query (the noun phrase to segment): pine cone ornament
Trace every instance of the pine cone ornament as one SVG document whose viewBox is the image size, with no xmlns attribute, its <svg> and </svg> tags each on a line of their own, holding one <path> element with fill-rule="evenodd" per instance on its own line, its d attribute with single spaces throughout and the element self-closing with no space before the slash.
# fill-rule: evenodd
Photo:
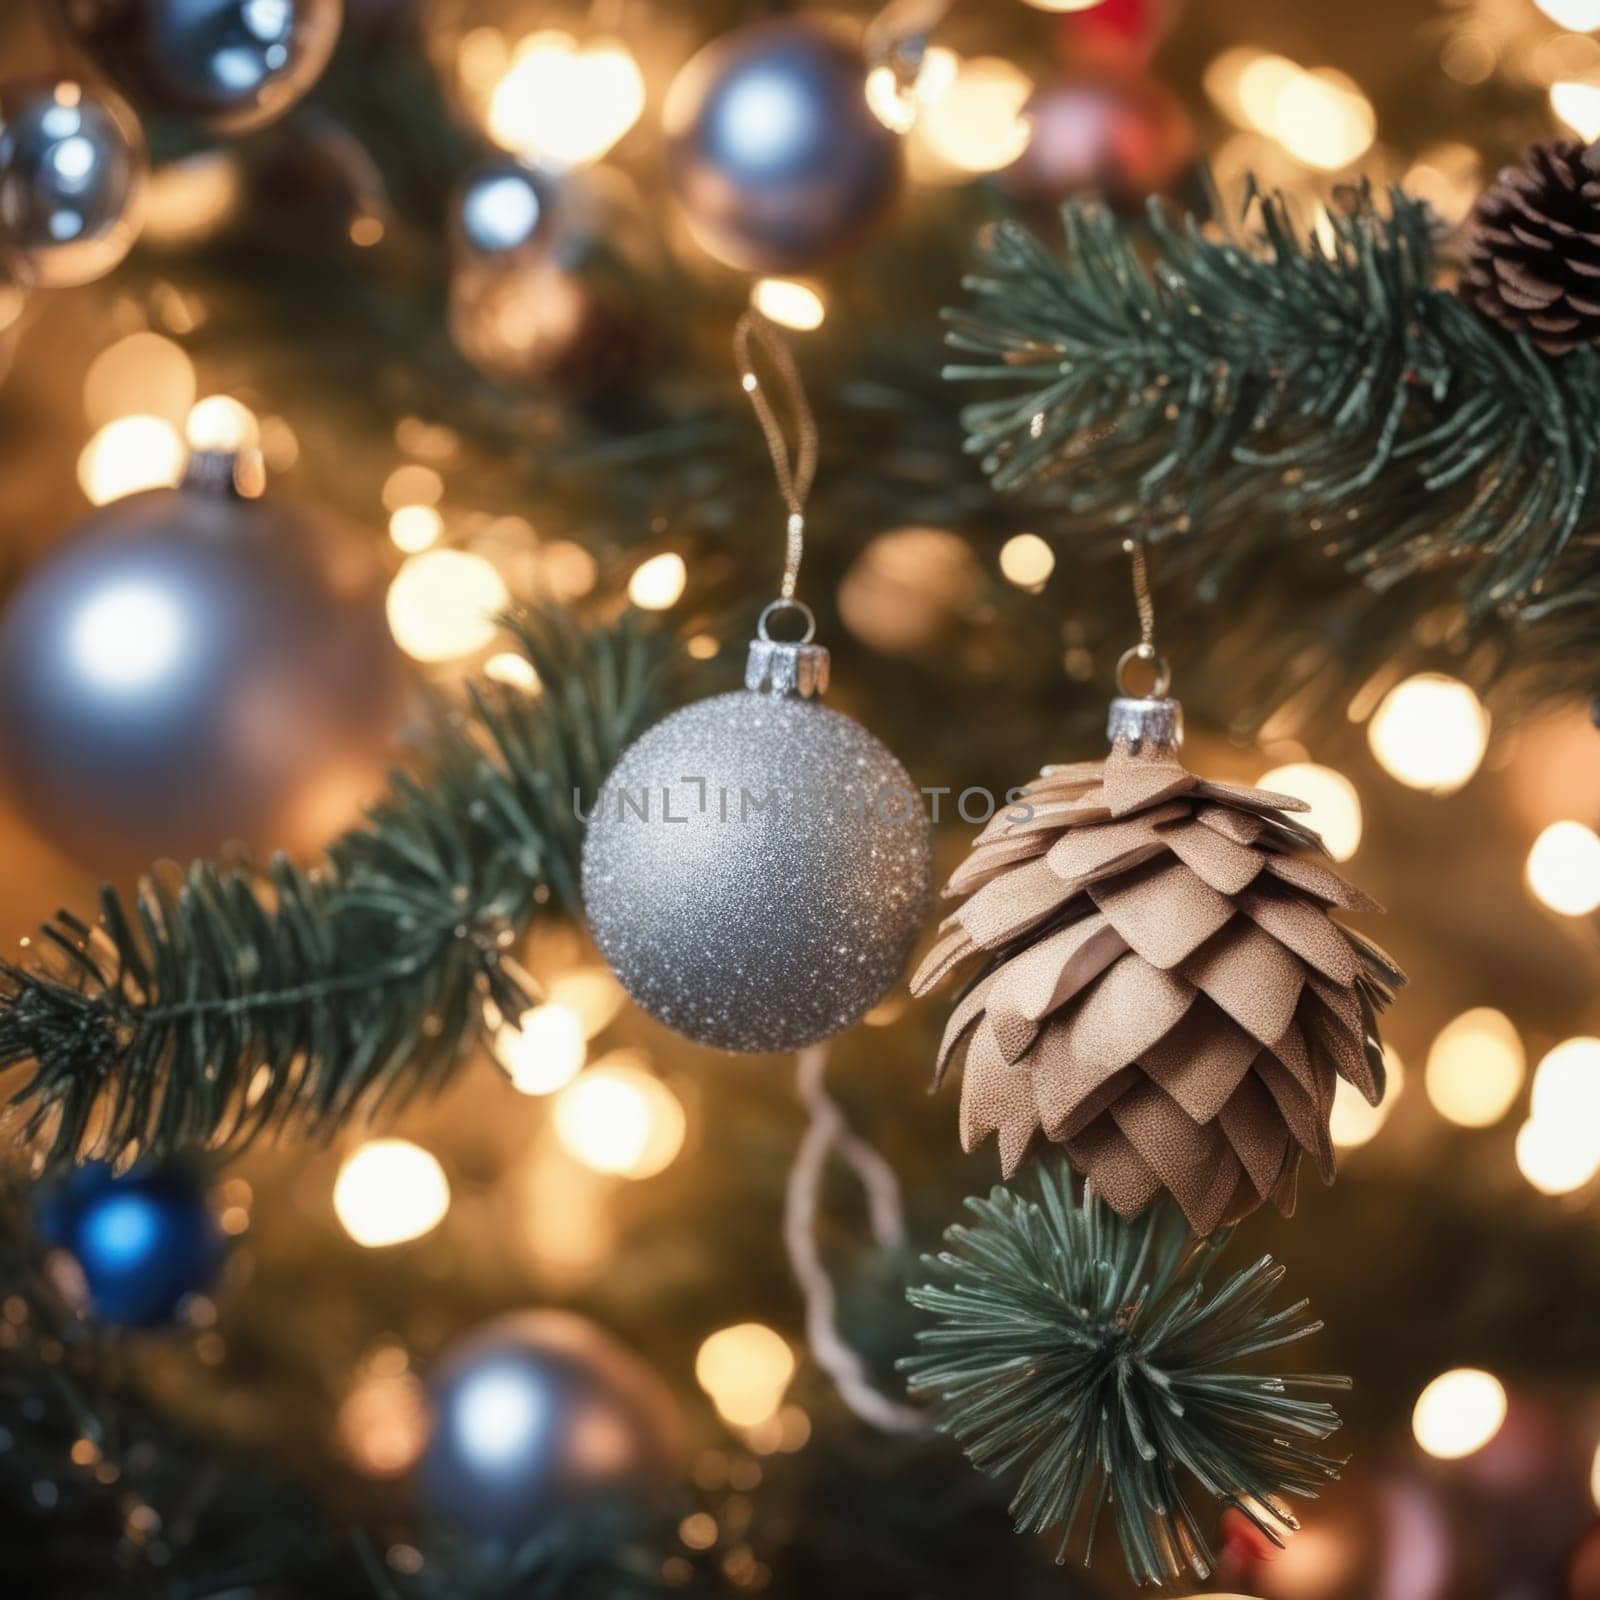
<svg viewBox="0 0 1600 1600">
<path fill-rule="evenodd" d="M 1308 808 L 1289 796 L 1198 779 L 1179 762 L 1173 739 L 1123 736 L 1105 760 L 1049 768 L 985 828 L 944 892 L 965 897 L 912 982 L 921 996 L 971 959 L 985 962 L 955 1008 L 939 1052 L 938 1075 L 965 1049 L 960 1136 L 968 1151 L 996 1132 L 1005 1175 L 1019 1168 L 1040 1135 L 1058 1144 L 1118 1213 L 1131 1218 L 1170 1190 L 1195 1234 L 1204 1235 L 1271 1199 L 1288 1213 L 1303 1153 L 1329 1183 L 1335 1170 L 1329 1127 L 1336 1077 L 1343 1076 L 1376 1105 L 1386 1078 L 1375 1018 L 1405 979 L 1387 955 L 1329 913 L 1381 909 L 1325 866 L 1319 836 L 1286 814 Z M 1118 707 L 1169 707 L 1161 726 L 1173 726 L 1175 701 L 1117 701 Z"/>
<path fill-rule="evenodd" d="M 1511 332 L 1525 334 L 1545 353 L 1558 356 L 1600 341 L 1600 146 L 1586 146 L 1576 140 L 1564 139 L 1533 144 L 1522 167 L 1507 167 L 1479 198 L 1466 232 L 1466 259 L 1460 292 L 1470 305 Z"/>
</svg>

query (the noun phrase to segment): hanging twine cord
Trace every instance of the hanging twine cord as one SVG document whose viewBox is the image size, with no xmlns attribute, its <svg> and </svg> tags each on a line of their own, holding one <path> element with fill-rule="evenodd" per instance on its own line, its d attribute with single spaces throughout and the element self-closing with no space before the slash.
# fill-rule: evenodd
<svg viewBox="0 0 1600 1600">
<path fill-rule="evenodd" d="M 782 599 L 793 601 L 804 549 L 805 507 L 817 471 L 818 431 L 792 351 L 770 321 L 752 310 L 742 314 L 734 330 L 733 349 L 742 387 L 752 405 L 766 441 L 781 497 L 788 511 L 785 567 L 780 592 Z M 754 356 L 757 345 L 782 384 L 794 431 L 794 450 L 756 369 Z"/>
<path fill-rule="evenodd" d="M 844 1339 L 836 1326 L 837 1293 L 822 1260 L 817 1234 L 822 1183 L 830 1156 L 838 1154 L 854 1172 L 865 1194 L 873 1236 L 881 1249 L 896 1249 L 905 1243 L 906 1235 L 899 1183 L 891 1166 L 878 1151 L 850 1129 L 839 1106 L 828 1093 L 825 1080 L 828 1051 L 823 1044 L 802 1049 L 797 1058 L 797 1090 L 810 1118 L 789 1174 L 785 1199 L 784 1232 L 785 1247 L 805 1301 L 807 1338 L 813 1357 L 834 1383 L 844 1403 L 858 1418 L 887 1433 L 918 1435 L 931 1431 L 923 1413 L 882 1393 L 873 1384 L 861 1357 Z"/>
</svg>

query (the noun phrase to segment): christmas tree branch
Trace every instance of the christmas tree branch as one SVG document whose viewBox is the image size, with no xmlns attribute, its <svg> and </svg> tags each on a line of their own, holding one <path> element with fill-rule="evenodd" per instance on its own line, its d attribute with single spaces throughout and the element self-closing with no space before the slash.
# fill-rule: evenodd
<svg viewBox="0 0 1600 1600">
<path fill-rule="evenodd" d="M 485 1001 L 515 1017 L 531 1000 L 510 952 L 541 903 L 576 908 L 581 830 L 572 795 L 593 795 L 618 753 L 658 712 L 660 650 L 629 624 L 585 635 L 553 612 L 511 622 L 544 687 L 538 698 L 492 684 L 474 689 L 470 712 L 444 721 L 433 743 L 427 780 L 397 774 L 387 797 L 310 872 L 278 858 L 265 871 L 198 863 L 180 878 L 153 872 L 130 902 L 105 889 L 98 927 L 64 911 L 43 929 L 29 961 L 0 963 L 0 1065 L 33 1064 L 15 1095 L 30 1135 L 56 1159 L 238 1144 L 287 1121 L 324 1136 L 352 1115 L 442 1084 L 472 1049 Z"/>
<path fill-rule="evenodd" d="M 1006 393 L 965 407 L 969 443 L 1002 489 L 1046 480 L 1067 510 L 1165 534 L 1221 530 L 1238 518 L 1289 518 L 1381 588 L 1422 570 L 1461 562 L 1463 591 L 1476 612 L 1524 609 L 1570 548 L 1592 577 L 1595 555 L 1577 550 L 1600 523 L 1600 355 L 1586 348 L 1556 362 L 1480 317 L 1443 284 L 1433 216 L 1425 203 L 1394 189 L 1385 206 L 1364 189 L 1344 192 L 1318 232 L 1298 230 L 1282 198 L 1257 196 L 1248 234 L 1216 238 L 1191 218 L 1179 225 L 1151 206 L 1152 254 L 1145 260 L 1128 225 L 1090 203 L 1066 207 L 1067 258 L 1060 260 L 1013 221 L 994 229 L 985 273 L 968 280 L 978 307 L 951 315 L 950 343 L 974 358 L 947 367 L 947 376 L 1002 384 Z"/>
</svg>

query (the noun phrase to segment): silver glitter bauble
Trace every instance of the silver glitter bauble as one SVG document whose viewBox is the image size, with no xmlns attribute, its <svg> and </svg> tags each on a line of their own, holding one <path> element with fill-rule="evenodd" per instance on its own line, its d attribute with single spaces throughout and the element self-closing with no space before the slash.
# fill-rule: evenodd
<svg viewBox="0 0 1600 1600">
<path fill-rule="evenodd" d="M 826 651 L 763 641 L 753 646 L 747 688 L 697 703 L 664 719 L 627 749 L 601 791 L 590 818 L 583 862 L 585 906 L 597 945 L 632 998 L 655 1018 L 698 1042 L 738 1052 L 787 1051 L 836 1034 L 867 1013 L 899 977 L 928 906 L 931 869 L 930 828 L 920 794 L 896 758 L 859 723 L 811 699 L 826 683 Z"/>
</svg>

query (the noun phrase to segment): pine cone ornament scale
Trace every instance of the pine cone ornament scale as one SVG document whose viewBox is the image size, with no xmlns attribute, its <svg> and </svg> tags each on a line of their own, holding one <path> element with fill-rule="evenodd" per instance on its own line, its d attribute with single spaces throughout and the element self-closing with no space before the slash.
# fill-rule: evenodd
<svg viewBox="0 0 1600 1600">
<path fill-rule="evenodd" d="M 1343 1076 L 1375 1105 L 1385 1089 L 1376 1018 L 1405 978 L 1380 949 L 1333 919 L 1332 912 L 1381 909 L 1328 868 L 1319 837 L 1288 814 L 1308 808 L 1288 796 L 1202 780 L 1185 769 L 1170 742 L 1118 740 L 1106 761 L 1049 768 L 985 828 L 945 892 L 965 897 L 912 982 L 919 996 L 968 963 L 982 962 L 950 1019 L 938 1059 L 938 1077 L 964 1051 L 960 1136 L 968 1151 L 996 1133 L 1004 1174 L 1011 1176 L 1042 1137 L 1059 1145 L 1119 1214 L 1132 1217 L 1170 1191 L 1197 1235 L 1237 1219 L 1269 1199 L 1289 1212 L 1302 1155 L 1330 1182 L 1334 1165 L 1329 1126 L 1336 1079 Z"/>
<path fill-rule="evenodd" d="M 1477 310 L 1511 332 L 1525 334 L 1545 353 L 1559 356 L 1600 340 L 1600 146 L 1586 146 L 1576 140 L 1562 139 L 1533 144 L 1522 167 L 1506 167 L 1478 200 L 1467 229 L 1461 295 Z"/>
</svg>

